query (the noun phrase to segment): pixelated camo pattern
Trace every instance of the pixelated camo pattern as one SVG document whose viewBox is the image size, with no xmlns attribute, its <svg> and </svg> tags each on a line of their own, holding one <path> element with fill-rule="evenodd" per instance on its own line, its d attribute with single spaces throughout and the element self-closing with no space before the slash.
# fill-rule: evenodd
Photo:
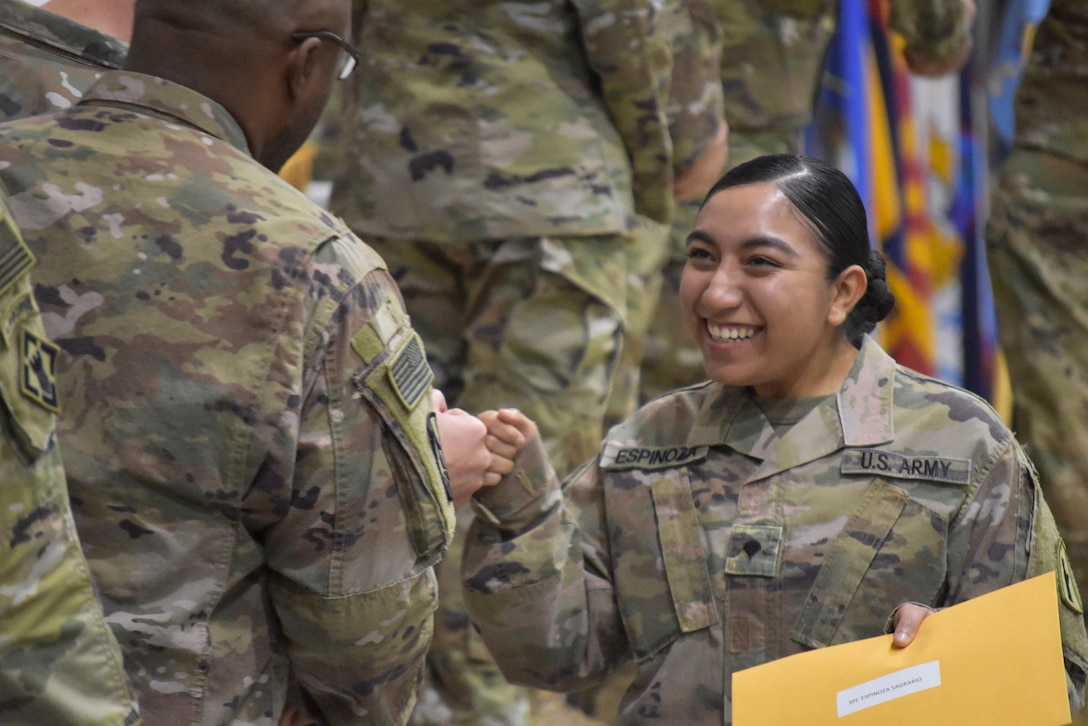
<svg viewBox="0 0 1088 726">
<path fill-rule="evenodd" d="M 619 724 L 731 722 L 731 673 L 808 649 L 879 635 L 894 607 L 908 600 L 945 607 L 1060 566 L 1061 545 L 1025 454 L 991 408 L 973 395 L 899 367 L 869 339 L 843 386 L 780 436 L 746 392 L 708 382 L 659 399 L 607 435 L 599 457 L 560 489 L 538 446 L 519 454 L 519 472 L 478 498 L 477 519 L 467 544 L 463 577 L 467 607 L 498 662 L 513 681 L 565 689 L 600 678 L 615 665 L 633 656 L 639 671 L 621 706 Z M 1061 598 L 1062 628 L 1070 697 L 1075 709 L 1082 701 L 1088 643 L 1081 618 L 1067 598 Z"/>
<path fill-rule="evenodd" d="M 56 377 L 62 409 L 58 422 L 77 526 L 146 723 L 277 723 L 290 677 L 330 722 L 402 723 L 408 718 L 430 637 L 437 590 L 432 569 L 452 536 L 452 511 L 437 459 L 427 387 L 430 375 L 396 288 L 379 258 L 338 222 L 251 158 L 241 128 L 220 105 L 188 89 L 138 74 L 110 71 L 84 94 L 84 103 L 55 115 L 15 121 L 0 130 L 0 176 L 29 247 L 41 262 L 33 274 L 46 332 L 59 348 Z"/>
<path fill-rule="evenodd" d="M 671 212 L 671 148 L 666 111 L 671 58 L 663 36 L 654 29 L 662 4 L 656 0 L 557 0 L 500 2 L 496 0 L 367 0 L 357 41 L 365 57 L 346 107 L 351 133 L 335 185 L 331 207 L 363 235 L 463 243 L 518 237 L 617 234 L 632 227 L 635 213 L 667 223 Z"/>
</svg>

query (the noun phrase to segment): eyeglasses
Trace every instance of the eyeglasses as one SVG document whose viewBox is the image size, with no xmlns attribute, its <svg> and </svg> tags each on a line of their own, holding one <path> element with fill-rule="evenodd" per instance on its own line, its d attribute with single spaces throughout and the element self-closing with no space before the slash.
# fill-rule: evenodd
<svg viewBox="0 0 1088 726">
<path fill-rule="evenodd" d="M 305 31 L 292 33 L 291 39 L 298 44 L 311 37 L 332 42 L 340 47 L 347 54 L 337 75 L 338 79 L 343 80 L 349 77 L 362 60 L 361 51 L 349 42 L 334 32 L 327 30 L 318 30 L 314 31 Z"/>
</svg>

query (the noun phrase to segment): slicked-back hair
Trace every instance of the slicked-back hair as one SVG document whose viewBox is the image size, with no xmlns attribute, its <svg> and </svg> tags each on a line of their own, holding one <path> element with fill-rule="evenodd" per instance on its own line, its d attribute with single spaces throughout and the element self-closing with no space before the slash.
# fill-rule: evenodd
<svg viewBox="0 0 1088 726">
<path fill-rule="evenodd" d="M 866 294 L 850 313 L 844 326 L 847 338 L 855 347 L 860 346 L 863 335 L 870 331 L 894 309 L 894 296 L 887 287 L 885 262 L 879 252 L 871 248 L 865 207 L 854 185 L 842 171 L 820 159 L 790 154 L 778 154 L 758 157 L 730 169 L 707 193 L 703 206 L 717 193 L 728 188 L 752 184 L 773 183 L 797 211 L 802 222 L 809 227 L 827 263 L 827 280 L 834 280 L 844 269 L 856 264 L 865 271 L 868 281 Z"/>
</svg>

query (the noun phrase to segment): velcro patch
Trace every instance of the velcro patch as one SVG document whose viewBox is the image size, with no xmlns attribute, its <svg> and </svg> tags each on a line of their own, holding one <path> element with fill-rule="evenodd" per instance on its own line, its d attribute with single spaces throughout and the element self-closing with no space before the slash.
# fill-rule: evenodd
<svg viewBox="0 0 1088 726">
<path fill-rule="evenodd" d="M 20 351 L 20 388 L 24 395 L 50 411 L 59 412 L 59 404 L 55 374 L 56 361 L 59 353 L 59 348 L 51 342 L 24 329 L 22 336 Z"/>
<path fill-rule="evenodd" d="M 401 330 L 408 327 L 407 317 L 392 300 L 385 298 L 375 311 L 367 324 L 359 329 L 352 339 L 351 344 L 356 353 L 368 364 L 384 352 Z"/>
<path fill-rule="evenodd" d="M 430 390 L 434 375 L 426 359 L 422 344 L 417 334 L 412 334 L 407 342 L 396 354 L 389 367 L 392 386 L 401 402 L 410 410 L 414 409 Z"/>
<path fill-rule="evenodd" d="M 966 485 L 970 482 L 971 460 L 932 456 L 910 456 L 883 450 L 852 450 L 844 452 L 840 472 L 844 474 L 882 475 L 887 477 L 934 481 L 959 485 Z"/>
<path fill-rule="evenodd" d="M 709 446 L 633 447 L 622 447 L 610 442 L 606 448 L 601 460 L 600 468 L 610 470 L 628 470 L 633 469 L 650 470 L 676 467 L 706 458 Z"/>
<path fill-rule="evenodd" d="M 1060 570 L 1056 574 L 1062 599 L 1068 607 L 1078 614 L 1083 615 L 1084 609 L 1079 589 L 1067 551 L 1064 541 L 1059 540 L 1059 564 Z"/>
<path fill-rule="evenodd" d="M 441 445 L 440 436 L 438 428 L 436 414 L 432 412 L 428 414 L 427 423 L 427 428 L 433 453 L 437 462 L 439 474 L 447 497 L 448 502 L 453 503 L 454 500 L 451 485 L 447 464 Z"/>
<path fill-rule="evenodd" d="M 730 575 L 774 577 L 778 575 L 780 556 L 783 550 L 784 527 L 776 524 L 735 524 L 727 549 L 725 572 Z"/>
</svg>

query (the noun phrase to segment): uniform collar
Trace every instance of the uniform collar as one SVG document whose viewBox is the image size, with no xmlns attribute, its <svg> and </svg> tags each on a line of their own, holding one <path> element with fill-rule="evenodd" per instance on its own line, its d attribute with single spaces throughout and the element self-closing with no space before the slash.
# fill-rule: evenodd
<svg viewBox="0 0 1088 726">
<path fill-rule="evenodd" d="M 873 446 L 893 440 L 892 397 L 894 387 L 895 361 L 871 338 L 866 336 L 849 374 L 837 394 L 820 404 L 780 438 L 745 388 L 721 386 L 718 394 L 708 396 L 696 417 L 687 443 L 692 446 L 725 444 L 740 453 L 762 461 L 756 477 L 768 476 L 848 447 Z"/>
<path fill-rule="evenodd" d="M 20 1 L 0 3 L 0 26 L 17 35 L 27 38 L 29 42 L 46 46 L 59 53 L 76 57 L 94 65 L 107 68 L 120 68 L 127 53 L 127 43 L 62 16 Z"/>
<path fill-rule="evenodd" d="M 219 103 L 185 86 L 153 76 L 127 71 L 109 71 L 93 84 L 84 95 L 80 105 L 100 103 L 125 106 L 137 111 L 165 117 L 197 129 L 234 146 L 248 155 L 249 151 L 245 135 L 241 127 L 231 114 Z"/>
</svg>

